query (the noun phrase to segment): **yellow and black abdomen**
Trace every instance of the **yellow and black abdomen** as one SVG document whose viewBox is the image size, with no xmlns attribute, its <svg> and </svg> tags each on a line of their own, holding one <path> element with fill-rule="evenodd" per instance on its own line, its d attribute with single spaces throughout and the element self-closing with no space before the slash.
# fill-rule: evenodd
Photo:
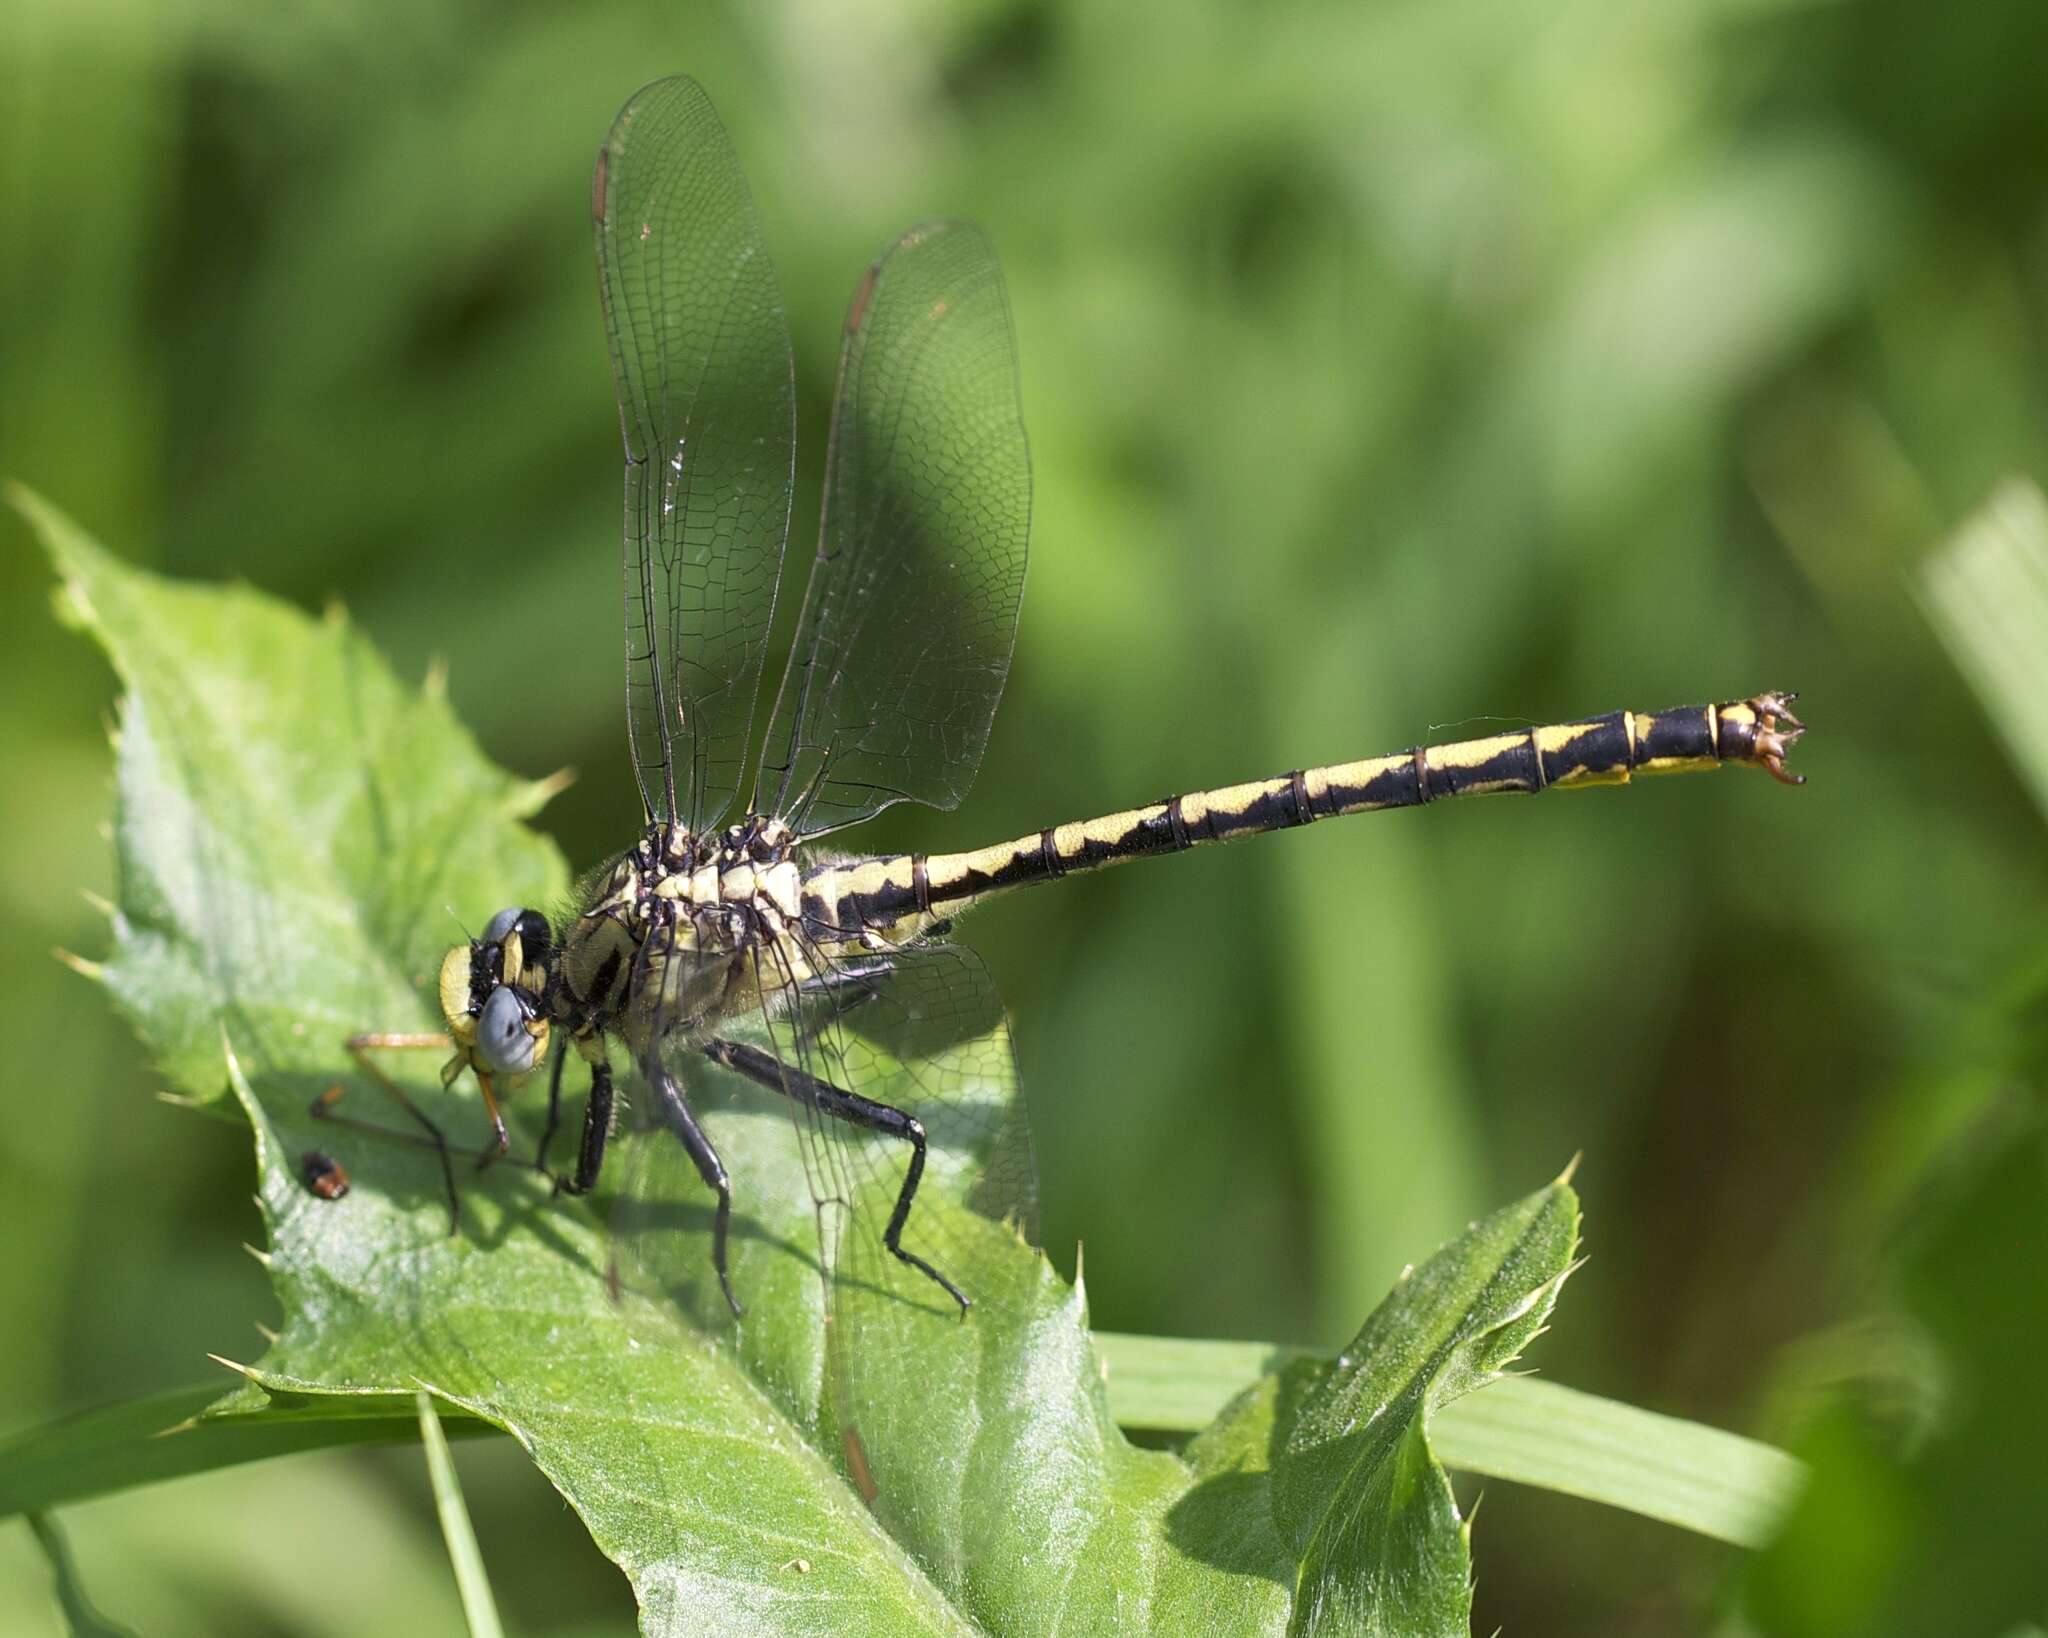
<svg viewBox="0 0 2048 1638">
<path fill-rule="evenodd" d="M 1776 722 L 1793 723 L 1785 696 L 1763 696 L 1759 700 L 1681 707 L 1655 712 L 1619 711 L 1575 722 L 1549 725 L 1305 772 L 1301 823 L 1313 818 L 1421 804 L 1446 797 L 1502 793 L 1537 793 L 1552 787 L 1624 784 L 1636 775 L 1711 769 L 1727 762 L 1758 762 L 1783 778 L 1782 759 L 1789 738 L 1776 732 Z"/>
<path fill-rule="evenodd" d="M 1785 783 L 1800 782 L 1783 768 L 1784 756 L 1803 731 L 1788 694 L 1766 693 L 1746 700 L 1646 712 L 1628 711 L 1309 769 L 1246 784 L 1193 792 L 1140 808 L 1062 825 L 964 854 L 892 856 L 823 868 L 805 875 L 803 915 L 817 935 L 847 936 L 951 914 L 1004 890 L 1130 860 L 1358 813 L 1423 805 L 1444 798 L 1628 783 L 1633 777 L 1746 763 L 1761 766 Z"/>
</svg>

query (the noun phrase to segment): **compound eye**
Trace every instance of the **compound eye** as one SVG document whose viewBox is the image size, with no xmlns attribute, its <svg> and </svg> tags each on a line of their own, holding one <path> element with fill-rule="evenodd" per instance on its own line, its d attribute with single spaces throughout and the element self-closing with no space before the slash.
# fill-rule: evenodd
<svg viewBox="0 0 2048 1638">
<path fill-rule="evenodd" d="M 523 913 L 522 908 L 514 906 L 503 909 L 492 917 L 485 928 L 482 941 L 486 945 L 503 943 L 508 934 L 517 926 Z"/>
<path fill-rule="evenodd" d="M 516 924 L 521 937 L 524 954 L 528 963 L 544 961 L 551 942 L 551 930 L 546 917 L 531 908 L 520 911 Z"/>
<path fill-rule="evenodd" d="M 499 986 L 485 1002 L 476 1024 L 475 1054 L 489 1072 L 500 1077 L 523 1074 L 533 1069 L 537 1042 L 527 1027 L 527 1013 L 517 993 L 510 986 Z"/>
</svg>

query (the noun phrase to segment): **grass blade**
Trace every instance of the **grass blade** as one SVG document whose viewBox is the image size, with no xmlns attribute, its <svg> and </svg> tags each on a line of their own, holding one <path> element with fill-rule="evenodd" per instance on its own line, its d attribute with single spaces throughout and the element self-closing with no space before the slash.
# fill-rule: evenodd
<svg viewBox="0 0 2048 1638">
<path fill-rule="evenodd" d="M 1610 1505 L 1737 1545 L 1755 1547 L 1768 1540 L 1805 1479 L 1803 1465 L 1772 1447 L 1731 1433 L 1642 1410 L 1530 1377 L 1509 1377 L 1448 1404 L 1430 1420 L 1430 1436 L 1439 1459 L 1454 1470 L 1526 1484 Z M 1096 1343 L 1106 1363 L 1112 1411 L 1121 1425 L 1191 1433 L 1205 1426 L 1227 1403 L 1280 1361 L 1309 1352 L 1267 1344 L 1096 1334 Z"/>
<path fill-rule="evenodd" d="M 342 1445 L 409 1442 L 418 1437 L 417 1420 L 402 1400 L 393 1397 L 327 1398 L 295 1406 L 275 1401 L 258 1413 L 207 1417 L 202 1414 L 225 1397 L 218 1384 L 199 1384 L 77 1414 L 23 1432 L 0 1444 L 0 1518 L 45 1510 L 141 1485 L 274 1457 Z M 451 1428 L 455 1437 L 472 1437 L 498 1431 L 474 1418 L 458 1417 Z"/>
<path fill-rule="evenodd" d="M 39 1512 L 28 1515 L 28 1523 L 52 1570 L 59 1604 L 65 1617 L 66 1629 L 74 1638 L 136 1638 L 131 1629 L 113 1623 L 98 1612 L 85 1593 L 68 1542 L 53 1517 Z"/>
<path fill-rule="evenodd" d="M 1918 588 L 1931 621 L 1978 696 L 2043 814 L 2048 816 L 2048 500 L 2032 482 L 2016 480 L 2004 484 L 1921 569 Z"/>
<path fill-rule="evenodd" d="M 502 1638 L 502 1632 L 479 1547 L 463 1499 L 450 1449 L 430 1394 L 423 1391 L 416 1396 L 419 1432 L 423 1443 L 438 1514 L 451 1559 L 471 1638 Z"/>
<path fill-rule="evenodd" d="M 1519 1482 L 1613 1506 L 1740 1546 L 1755 1548 L 1768 1541 L 1804 1483 L 1804 1465 L 1771 1446 L 1726 1431 L 1644 1410 L 1531 1377 L 1510 1377 L 1448 1405 L 1431 1425 L 1438 1457 L 1455 1470 Z"/>
</svg>

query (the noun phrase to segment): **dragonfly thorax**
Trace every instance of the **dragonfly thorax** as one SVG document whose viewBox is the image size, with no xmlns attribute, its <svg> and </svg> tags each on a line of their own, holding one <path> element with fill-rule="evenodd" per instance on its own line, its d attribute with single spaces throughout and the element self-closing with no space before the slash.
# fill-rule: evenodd
<svg viewBox="0 0 2048 1638">
<path fill-rule="evenodd" d="M 753 815 L 721 830 L 696 833 L 672 822 L 657 822 L 599 879 L 584 906 L 563 931 L 559 1013 L 601 1030 L 620 1030 L 636 1048 L 652 1035 L 692 1030 L 732 1010 L 743 997 L 789 965 L 790 930 L 801 914 L 801 884 L 789 826 L 773 816 Z"/>
<path fill-rule="evenodd" d="M 687 922 L 688 944 L 707 953 L 730 953 L 752 948 L 764 939 L 779 940 L 800 913 L 801 887 L 788 825 L 773 816 L 753 815 L 718 832 L 695 835 L 679 826 L 660 823 L 650 828 L 639 849 L 614 872 L 614 885 L 632 897 L 641 920 L 651 928 L 665 925 L 672 918 Z"/>
</svg>

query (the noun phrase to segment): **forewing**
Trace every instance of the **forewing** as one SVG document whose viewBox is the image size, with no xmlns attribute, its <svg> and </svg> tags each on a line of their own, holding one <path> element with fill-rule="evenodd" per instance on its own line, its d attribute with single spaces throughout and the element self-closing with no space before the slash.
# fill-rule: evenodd
<svg viewBox="0 0 2048 1638">
<path fill-rule="evenodd" d="M 624 502 L 625 629 L 629 731 L 641 794 L 650 814 L 702 827 L 724 814 L 741 779 L 788 526 L 793 481 L 794 415 L 791 353 L 783 301 L 735 152 L 703 89 L 678 76 L 647 85 L 620 112 L 598 155 L 593 181 L 593 209 L 602 296 L 625 447 Z"/>
<path fill-rule="evenodd" d="M 797 638 L 764 748 L 756 808 L 786 814 L 803 835 L 848 825 L 906 798 L 949 809 L 966 794 L 979 765 L 1008 671 L 1024 577 L 1030 505 L 1030 474 L 1007 297 L 994 252 L 977 227 L 938 222 L 910 231 L 869 271 L 849 307 L 829 452 L 821 535 Z"/>
</svg>

